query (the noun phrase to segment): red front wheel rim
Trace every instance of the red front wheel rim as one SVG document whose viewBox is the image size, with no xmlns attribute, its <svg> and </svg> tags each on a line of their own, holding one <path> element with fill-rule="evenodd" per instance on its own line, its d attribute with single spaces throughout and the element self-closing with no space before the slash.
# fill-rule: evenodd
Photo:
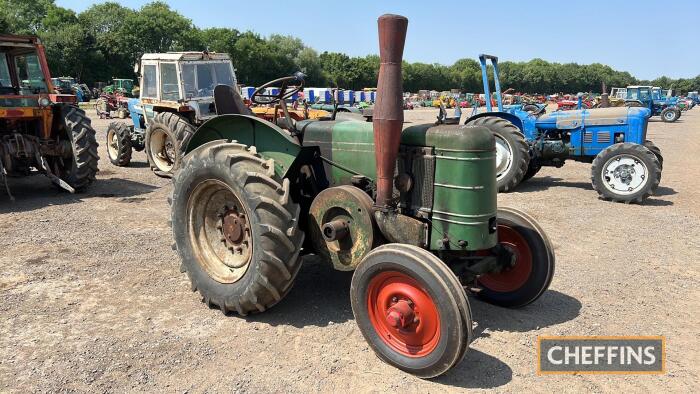
<svg viewBox="0 0 700 394">
<path fill-rule="evenodd" d="M 509 249 L 515 256 L 515 264 L 500 271 L 502 272 L 486 274 L 479 277 L 478 281 L 483 287 L 496 292 L 512 292 L 521 288 L 528 280 L 532 271 L 532 251 L 528 242 L 518 231 L 511 227 L 503 224 L 498 224 L 498 236 L 499 244 Z"/>
<path fill-rule="evenodd" d="M 415 279 L 404 273 L 396 271 L 389 271 L 380 273 L 371 279 L 367 291 L 367 303 L 369 318 L 374 329 L 383 342 L 398 353 L 408 357 L 423 357 L 431 353 L 438 345 L 440 338 L 440 322 L 439 313 L 433 300 L 426 290 Z"/>
</svg>

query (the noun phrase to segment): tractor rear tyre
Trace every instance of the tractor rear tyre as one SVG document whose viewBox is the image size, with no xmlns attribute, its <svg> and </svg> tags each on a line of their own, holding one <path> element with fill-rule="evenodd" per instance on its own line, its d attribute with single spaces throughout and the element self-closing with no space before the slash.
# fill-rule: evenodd
<svg viewBox="0 0 700 394">
<path fill-rule="evenodd" d="M 463 288 L 455 274 L 436 256 L 421 248 L 405 244 L 386 244 L 371 251 L 358 266 L 353 275 L 350 292 L 351 304 L 356 321 L 363 336 L 379 358 L 391 365 L 422 378 L 430 378 L 442 374 L 461 361 L 472 339 L 472 324 L 470 307 Z"/>
<path fill-rule="evenodd" d="M 478 125 L 488 127 L 493 134 L 496 140 L 497 162 L 496 170 L 497 174 L 497 186 L 499 192 L 507 192 L 513 190 L 523 179 L 528 168 L 530 158 L 528 145 L 523 134 L 514 124 L 507 120 L 496 116 L 487 116 L 472 120 L 467 122 L 468 125 Z"/>
<path fill-rule="evenodd" d="M 498 241 L 501 246 L 506 248 L 514 254 L 515 259 L 512 266 L 500 272 L 481 275 L 477 280 L 478 285 L 482 288 L 477 294 L 478 298 L 490 303 L 505 307 L 514 308 L 522 307 L 535 301 L 547 290 L 553 277 L 555 269 L 555 258 L 552 245 L 545 233 L 535 220 L 523 212 L 512 208 L 498 208 L 497 215 Z"/>
<path fill-rule="evenodd" d="M 72 158 L 53 158 L 49 160 L 49 165 L 54 174 L 66 182 L 78 192 L 82 191 L 94 181 L 98 170 L 98 145 L 95 130 L 92 128 L 90 119 L 86 117 L 85 112 L 76 106 L 62 106 L 61 111 L 63 121 L 60 126 L 71 143 L 72 153 Z"/>
<path fill-rule="evenodd" d="M 680 115 L 680 111 L 674 108 L 669 108 L 662 109 L 661 115 L 660 115 L 663 121 L 663 122 L 670 123 L 674 122 L 679 119 Z"/>
<path fill-rule="evenodd" d="M 592 168 L 592 181 L 593 187 L 602 199 L 628 203 L 635 202 L 640 203 L 650 196 L 654 194 L 660 182 L 662 170 L 660 162 L 655 153 L 643 145 L 628 143 L 619 143 L 606 148 L 597 155 L 593 161 Z"/>
<path fill-rule="evenodd" d="M 124 167 L 129 165 L 132 155 L 132 150 L 131 129 L 127 124 L 120 122 L 113 122 L 109 124 L 107 131 L 107 145 L 108 155 L 111 163 L 116 166 Z"/>
<path fill-rule="evenodd" d="M 155 115 L 153 119 L 148 125 L 145 138 L 145 150 L 150 165 L 155 174 L 162 177 L 171 177 L 180 167 L 185 148 L 195 131 L 194 126 L 189 123 L 187 119 L 175 113 L 163 112 Z"/>
<path fill-rule="evenodd" d="M 199 291 L 208 307 L 216 306 L 224 313 L 234 311 L 241 315 L 264 311 L 279 302 L 289 291 L 300 268 L 300 250 L 305 236 L 298 226 L 300 208 L 290 197 L 290 184 L 288 179 L 280 179 L 274 172 L 274 161 L 262 159 L 251 147 L 218 139 L 205 144 L 192 151 L 184 158 L 182 170 L 175 174 L 171 210 L 172 228 L 176 248 L 182 262 L 181 271 L 187 273 L 193 291 Z"/>
<path fill-rule="evenodd" d="M 663 167 L 663 156 L 662 156 L 660 148 L 657 147 L 653 142 L 649 140 L 645 140 L 643 144 L 646 148 L 650 150 L 657 158 L 659 162 L 659 167 L 662 171 Z"/>
<path fill-rule="evenodd" d="M 540 163 L 535 159 L 531 159 L 528 166 L 527 170 L 525 173 L 521 182 L 528 180 L 533 177 L 539 172 L 542 167 Z"/>
</svg>

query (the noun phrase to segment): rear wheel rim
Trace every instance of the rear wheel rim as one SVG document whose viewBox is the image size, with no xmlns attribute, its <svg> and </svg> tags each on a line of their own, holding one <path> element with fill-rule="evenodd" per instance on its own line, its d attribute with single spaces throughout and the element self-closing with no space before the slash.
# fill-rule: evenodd
<svg viewBox="0 0 700 394">
<path fill-rule="evenodd" d="M 602 178 L 604 186 L 611 192 L 620 195 L 630 195 L 635 193 L 644 188 L 648 181 L 649 176 L 649 172 L 643 161 L 636 157 L 631 155 L 619 155 L 612 158 L 606 162 L 602 169 Z"/>
<path fill-rule="evenodd" d="M 221 283 L 233 283 L 239 280 L 246 272 L 252 258 L 253 244 L 252 234 L 248 212 L 246 208 L 228 185 L 218 180 L 208 180 L 196 185 L 187 203 L 188 227 L 190 240 L 196 260 L 202 269 L 213 279 Z"/>
<path fill-rule="evenodd" d="M 507 140 L 502 137 L 498 135 L 494 135 L 496 143 L 496 157 L 497 167 L 496 165 L 497 180 L 500 180 L 503 176 L 509 172 L 512 165 L 512 161 L 513 151 L 511 146 Z"/>
<path fill-rule="evenodd" d="M 114 130 L 110 129 L 108 132 L 107 136 L 108 146 L 108 151 L 110 158 L 115 159 L 117 158 L 118 154 L 118 150 L 119 146 L 117 134 Z"/>
<path fill-rule="evenodd" d="M 667 111 L 664 116 L 665 116 L 666 120 L 668 120 L 670 121 L 674 119 L 676 115 L 673 111 Z"/>
<path fill-rule="evenodd" d="M 171 138 L 165 131 L 156 129 L 151 133 L 149 147 L 155 166 L 160 170 L 166 172 L 172 170 L 175 160 L 174 143 Z"/>
<path fill-rule="evenodd" d="M 498 241 L 500 245 L 508 249 L 514 256 L 513 265 L 504 269 L 500 272 L 481 275 L 478 280 L 481 285 L 495 292 L 512 292 L 521 288 L 528 280 L 531 274 L 533 266 L 533 262 L 532 251 L 528 242 L 518 231 L 511 227 L 503 224 L 498 224 Z"/>
<path fill-rule="evenodd" d="M 380 273 L 371 279 L 367 289 L 367 303 L 370 322 L 380 339 L 393 350 L 404 356 L 411 357 L 424 357 L 435 350 L 440 340 L 440 317 L 436 304 L 428 293 L 415 279 L 404 273 L 397 271 L 388 271 Z"/>
</svg>

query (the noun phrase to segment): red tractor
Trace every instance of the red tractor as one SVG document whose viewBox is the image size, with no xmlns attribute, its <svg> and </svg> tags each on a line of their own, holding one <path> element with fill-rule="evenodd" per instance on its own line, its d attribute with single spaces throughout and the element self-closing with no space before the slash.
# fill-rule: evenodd
<svg viewBox="0 0 700 394">
<path fill-rule="evenodd" d="M 71 192 L 79 191 L 94 181 L 98 166 L 97 144 L 94 130 L 84 111 L 78 108 L 76 96 L 68 94 L 55 94 L 43 46 L 37 37 L 30 36 L 0 35 L 0 180 L 12 199 L 6 178 L 42 173 L 49 177 L 57 186 Z"/>
</svg>

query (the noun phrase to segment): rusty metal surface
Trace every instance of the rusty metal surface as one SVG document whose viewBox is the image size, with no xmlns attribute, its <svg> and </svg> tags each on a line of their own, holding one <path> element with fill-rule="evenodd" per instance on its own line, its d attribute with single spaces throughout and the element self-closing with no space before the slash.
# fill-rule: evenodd
<svg viewBox="0 0 700 394">
<path fill-rule="evenodd" d="M 316 252 L 332 262 L 335 269 L 346 271 L 353 270 L 373 247 L 375 240 L 375 227 L 372 215 L 372 200 L 365 192 L 353 186 L 345 185 L 326 189 L 317 195 L 311 205 L 309 212 L 309 233 Z M 334 240 L 327 240 L 323 233 L 323 226 L 339 228 L 345 226 L 338 226 L 339 221 L 346 223 L 347 228 L 341 236 Z"/>
<path fill-rule="evenodd" d="M 428 225 L 412 217 L 398 213 L 394 211 L 388 211 L 378 210 L 374 212 L 374 218 L 379 229 L 385 238 L 391 242 L 397 243 L 408 244 L 423 247 L 427 247 Z"/>
<path fill-rule="evenodd" d="M 376 202 L 378 206 L 387 206 L 392 197 L 394 171 L 399 148 L 403 118 L 402 73 L 401 66 L 408 22 L 407 18 L 397 15 L 386 14 L 381 16 L 378 20 L 380 59 L 380 67 L 377 88 L 377 96 L 373 116 L 375 154 L 377 169 L 377 197 Z"/>
</svg>

